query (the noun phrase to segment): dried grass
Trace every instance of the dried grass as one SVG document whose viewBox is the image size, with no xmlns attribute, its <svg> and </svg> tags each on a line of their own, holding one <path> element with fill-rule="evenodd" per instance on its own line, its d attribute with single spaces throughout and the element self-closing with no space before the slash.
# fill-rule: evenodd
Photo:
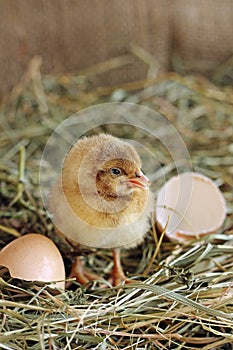
<svg viewBox="0 0 233 350">
<path fill-rule="evenodd" d="M 232 196 L 233 178 L 233 87 L 218 87 L 200 76 L 183 76 L 173 73 L 151 80 L 129 84 L 121 87 L 89 90 L 87 70 L 86 76 L 40 76 L 40 61 L 37 57 L 32 62 L 20 84 L 14 88 L 9 98 L 1 104 L 0 114 L 1 122 L 0 132 L 1 158 L 0 172 L 1 188 L 0 243 L 1 247 L 19 235 L 31 232 L 39 232 L 47 235 L 55 241 L 63 256 L 68 272 L 74 252 L 55 235 L 53 227 L 43 208 L 39 194 L 38 177 L 40 157 L 48 137 L 55 126 L 71 114 L 88 106 L 107 101 L 131 101 L 148 106 L 166 116 L 180 132 L 190 152 L 194 169 L 214 179 L 221 189 L 227 201 L 228 215 L 221 231 L 214 235 L 181 245 L 157 236 L 155 229 L 151 230 L 141 247 L 123 252 L 123 264 L 134 283 L 113 288 L 103 288 L 101 283 L 94 282 L 82 287 L 74 283 L 68 291 L 56 293 L 46 285 L 13 279 L 5 272 L 0 280 L 1 290 L 1 319 L 0 348 L 5 349 L 66 349 L 149 349 L 232 349 L 233 307 L 233 200 Z M 92 250 L 84 255 L 85 263 L 96 272 L 105 277 L 112 267 L 110 251 Z M 166 155 L 159 149 L 164 169 L 169 178 L 175 170 Z M 159 172 L 154 174 L 154 188 L 158 190 L 160 183 Z"/>
</svg>

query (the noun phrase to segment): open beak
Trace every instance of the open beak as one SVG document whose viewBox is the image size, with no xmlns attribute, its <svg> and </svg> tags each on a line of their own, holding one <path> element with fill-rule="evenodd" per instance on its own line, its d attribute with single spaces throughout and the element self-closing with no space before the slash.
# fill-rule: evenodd
<svg viewBox="0 0 233 350">
<path fill-rule="evenodd" d="M 133 178 L 129 179 L 129 181 L 133 186 L 134 187 L 144 188 L 144 189 L 148 188 L 150 184 L 150 180 L 145 176 L 141 170 L 140 169 L 137 173 L 135 178 Z"/>
</svg>

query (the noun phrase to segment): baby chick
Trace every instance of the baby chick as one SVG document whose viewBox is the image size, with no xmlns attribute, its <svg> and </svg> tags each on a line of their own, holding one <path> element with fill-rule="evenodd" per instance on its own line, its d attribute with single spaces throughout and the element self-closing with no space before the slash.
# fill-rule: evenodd
<svg viewBox="0 0 233 350">
<path fill-rule="evenodd" d="M 112 274 L 113 285 L 117 285 L 121 281 L 126 279 L 120 261 L 120 248 L 132 248 L 142 242 L 145 234 L 150 229 L 150 215 L 153 209 L 153 202 L 151 193 L 149 189 L 149 180 L 143 173 L 141 169 L 141 161 L 134 147 L 126 142 L 107 134 L 102 134 L 80 139 L 75 143 L 65 158 L 61 176 L 52 188 L 49 207 L 56 227 L 66 236 L 73 241 L 85 247 L 106 248 L 113 249 L 114 266 Z M 77 257 L 71 273 L 81 283 L 85 283 L 90 279 L 96 278 L 85 270 Z"/>
</svg>

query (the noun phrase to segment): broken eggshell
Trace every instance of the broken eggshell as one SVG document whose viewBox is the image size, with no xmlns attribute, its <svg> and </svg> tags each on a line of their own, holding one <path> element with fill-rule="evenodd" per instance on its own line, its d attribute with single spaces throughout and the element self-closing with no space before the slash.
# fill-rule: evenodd
<svg viewBox="0 0 233 350">
<path fill-rule="evenodd" d="M 216 233 L 222 225 L 226 216 L 226 205 L 225 200 L 221 192 L 214 182 L 209 178 L 201 174 L 192 172 L 188 172 L 177 176 L 172 177 L 160 190 L 157 197 L 156 212 L 156 216 L 158 227 L 160 231 L 164 230 L 169 239 L 184 242 L 205 235 Z"/>
<path fill-rule="evenodd" d="M 29 281 L 51 282 L 60 281 L 50 285 L 64 289 L 65 287 L 65 270 L 62 257 L 58 249 L 52 240 L 40 234 L 30 233 L 14 240 L 4 247 L 0 252 L 0 265 L 8 268 L 9 272 L 12 277 Z"/>
</svg>

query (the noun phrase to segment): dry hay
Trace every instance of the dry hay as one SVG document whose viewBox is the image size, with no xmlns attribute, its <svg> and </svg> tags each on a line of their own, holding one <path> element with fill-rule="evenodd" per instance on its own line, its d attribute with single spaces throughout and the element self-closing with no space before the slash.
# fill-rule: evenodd
<svg viewBox="0 0 233 350">
<path fill-rule="evenodd" d="M 1 277 L 1 319 L 0 348 L 5 349 L 102 349 L 221 349 L 232 349 L 233 337 L 232 333 L 233 307 L 232 299 L 233 255 L 232 223 L 233 213 L 232 189 L 233 185 L 233 89 L 229 87 L 220 88 L 199 76 L 182 76 L 170 73 L 154 80 L 134 83 L 117 88 L 110 88 L 88 91 L 88 79 L 84 76 L 40 76 L 40 63 L 36 58 L 31 64 L 21 83 L 13 90 L 10 96 L 1 106 L 1 125 L 0 134 L 1 156 L 0 174 L 1 188 L 0 243 L 2 247 L 16 236 L 30 232 L 44 233 L 55 241 L 61 251 L 68 271 L 74 253 L 54 233 L 53 226 L 47 217 L 41 202 L 38 183 L 38 172 L 41 154 L 47 139 L 56 125 L 74 112 L 88 106 L 107 101 L 129 101 L 148 106 L 166 116 L 180 132 L 190 152 L 194 169 L 214 179 L 224 193 L 228 207 L 228 216 L 221 231 L 214 235 L 182 245 L 167 241 L 152 228 L 141 247 L 129 251 L 123 251 L 123 264 L 134 283 L 113 288 L 104 288 L 97 282 L 81 287 L 74 283 L 70 289 L 60 294 L 55 293 L 49 286 L 12 279 L 6 272 Z M 93 250 L 84 255 L 86 264 L 97 273 L 105 276 L 112 269 L 111 251 Z M 159 150 L 163 167 L 168 177 L 173 176 L 174 168 L 169 159 Z M 159 173 L 155 174 L 155 189 L 160 187 Z"/>
</svg>

